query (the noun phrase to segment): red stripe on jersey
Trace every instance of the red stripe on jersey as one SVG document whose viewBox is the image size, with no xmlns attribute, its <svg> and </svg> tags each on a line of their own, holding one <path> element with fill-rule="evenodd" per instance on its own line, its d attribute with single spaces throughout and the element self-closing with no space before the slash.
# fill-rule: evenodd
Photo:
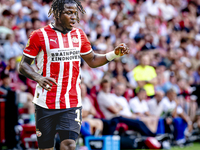
<svg viewBox="0 0 200 150">
<path fill-rule="evenodd" d="M 47 92 L 46 101 L 46 103 L 49 109 L 55 109 L 55 103 L 57 91 L 57 85 L 53 84 L 52 88 L 51 90 Z M 58 62 L 53 62 L 55 63 L 51 63 L 50 66 L 50 77 L 55 79 L 57 84 L 58 82 L 58 76 L 60 68 L 60 63 Z"/>
<path fill-rule="evenodd" d="M 48 28 L 45 30 L 48 36 L 49 43 L 50 45 L 50 49 L 54 49 L 59 48 L 59 43 L 57 33 L 53 30 L 52 29 L 49 25 Z"/>
<path fill-rule="evenodd" d="M 79 47 L 79 43 L 78 34 L 77 36 L 76 30 L 73 30 L 71 33 L 71 38 L 73 45 L 73 47 Z"/>
<path fill-rule="evenodd" d="M 64 62 L 64 69 L 63 73 L 62 88 L 60 98 L 60 109 L 66 109 L 65 95 L 67 90 L 68 83 L 69 77 L 69 62 Z"/>
<path fill-rule="evenodd" d="M 67 34 L 65 35 L 62 34 L 63 41 L 64 47 L 65 48 L 69 48 L 69 45 L 68 38 Z"/>
<path fill-rule="evenodd" d="M 79 61 L 73 61 L 72 75 L 71 86 L 71 90 L 70 88 L 69 92 L 70 108 L 75 107 L 77 107 L 78 101 L 78 97 L 76 89 L 76 85 L 77 79 L 79 75 Z"/>
<path fill-rule="evenodd" d="M 44 57 L 43 65 L 43 69 L 42 74 L 45 78 L 46 77 L 46 73 L 47 63 L 47 53 L 46 46 L 43 34 L 41 30 L 39 31 L 41 31 L 39 35 L 41 35 L 39 37 L 43 39 L 40 41 L 44 41 L 42 43 L 42 49 L 44 53 L 43 59 Z M 44 89 L 42 89 L 42 92 L 44 92 Z"/>
<path fill-rule="evenodd" d="M 44 46 L 43 45 L 44 56 L 44 61 L 43 72 L 43 76 L 46 77 L 46 74 L 47 62 L 48 57 L 47 56 L 46 44 L 43 36 Z M 47 27 L 44 27 L 45 32 L 46 32 L 48 37 L 49 37 L 48 32 L 51 32 L 48 30 L 52 30 L 50 26 L 45 26 Z"/>
<path fill-rule="evenodd" d="M 47 35 L 48 37 L 50 50 L 51 49 L 59 48 L 59 45 L 57 33 L 53 30 L 52 29 L 50 26 L 46 26 L 48 27 L 44 28 Z M 46 101 L 46 103 L 49 109 L 55 109 L 55 104 L 57 91 L 57 87 L 54 83 L 51 90 L 47 92 Z M 58 62 L 51 62 L 50 67 L 50 77 L 55 79 L 57 83 L 58 80 L 58 77 L 60 69 L 60 63 Z M 47 55 L 46 56 L 47 58 Z"/>
</svg>

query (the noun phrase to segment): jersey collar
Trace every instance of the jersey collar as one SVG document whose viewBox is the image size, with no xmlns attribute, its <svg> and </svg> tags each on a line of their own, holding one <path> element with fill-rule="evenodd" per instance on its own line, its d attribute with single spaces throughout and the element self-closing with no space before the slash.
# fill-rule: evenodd
<svg viewBox="0 0 200 150">
<path fill-rule="evenodd" d="M 58 29 L 54 26 L 53 25 L 51 22 L 49 25 L 53 30 L 58 31 L 64 34 L 67 34 L 69 32 L 71 31 L 69 31 L 65 30 L 67 31 L 62 31 Z M 72 30 L 73 30 L 73 29 L 72 28 Z"/>
</svg>

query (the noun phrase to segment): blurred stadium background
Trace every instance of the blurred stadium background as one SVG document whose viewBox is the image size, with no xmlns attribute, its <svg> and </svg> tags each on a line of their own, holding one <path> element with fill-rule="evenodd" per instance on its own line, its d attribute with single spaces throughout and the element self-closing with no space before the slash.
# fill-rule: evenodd
<svg viewBox="0 0 200 150">
<path fill-rule="evenodd" d="M 92 69 L 82 60 L 81 66 L 82 80 L 81 88 L 82 92 L 83 110 L 83 120 L 80 137 L 77 142 L 77 150 L 85 150 L 98 149 L 107 150 L 130 149 L 145 149 L 162 148 L 176 150 L 180 149 L 187 150 L 200 150 L 200 131 L 200 25 L 200 0 L 81 0 L 82 4 L 86 11 L 86 14 L 79 13 L 81 19 L 79 24 L 76 24 L 76 27 L 83 29 L 87 35 L 94 51 L 97 53 L 103 54 L 113 50 L 120 43 L 126 43 L 130 49 L 130 54 L 117 59 L 104 66 L 98 68 Z M 35 129 L 34 106 L 31 102 L 33 98 L 36 83 L 19 74 L 17 70 L 24 49 L 27 43 L 29 35 L 33 31 L 51 23 L 54 16 L 48 17 L 48 12 L 53 0 L 0 0 L 0 131 L 0 145 L 1 149 L 37 149 Z M 55 136 L 55 148 L 59 150 L 59 136 Z M 33 68 L 37 69 L 34 62 Z"/>
</svg>

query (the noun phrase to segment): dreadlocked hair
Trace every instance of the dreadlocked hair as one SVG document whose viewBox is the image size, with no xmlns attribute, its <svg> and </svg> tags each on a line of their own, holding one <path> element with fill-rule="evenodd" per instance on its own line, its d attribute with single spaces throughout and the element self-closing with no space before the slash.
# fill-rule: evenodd
<svg viewBox="0 0 200 150">
<path fill-rule="evenodd" d="M 52 6 L 51 7 L 48 13 L 49 16 L 51 16 L 53 12 L 55 18 L 57 19 L 61 16 L 60 15 L 64 9 L 64 4 L 69 3 L 75 3 L 78 9 L 82 14 L 86 13 L 82 5 L 81 4 L 80 0 L 53 0 Z M 77 22 L 79 23 L 80 20 L 79 19 L 78 12 L 77 14 Z"/>
</svg>

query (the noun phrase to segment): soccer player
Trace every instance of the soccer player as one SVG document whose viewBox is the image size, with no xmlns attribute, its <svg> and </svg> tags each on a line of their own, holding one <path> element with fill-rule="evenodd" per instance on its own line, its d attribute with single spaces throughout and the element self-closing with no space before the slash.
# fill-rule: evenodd
<svg viewBox="0 0 200 150">
<path fill-rule="evenodd" d="M 94 53 L 88 40 L 85 33 L 80 29 L 73 27 L 77 20 L 79 23 L 78 10 L 85 14 L 85 12 L 79 0 L 54 0 L 48 15 L 53 14 L 55 22 L 35 31 L 31 34 L 28 42 L 23 54 L 19 69 L 20 73 L 29 78 L 37 82 L 36 90 L 33 101 L 35 105 L 36 132 L 39 148 L 41 150 L 53 150 L 54 144 L 54 136 L 58 131 L 61 141 L 61 150 L 75 150 L 76 144 L 75 142 L 80 132 L 81 122 L 82 119 L 81 112 L 80 76 L 80 56 L 84 59 L 89 66 L 93 68 L 101 66 L 116 58 L 129 53 L 129 48 L 123 43 L 116 47 L 115 50 L 104 55 L 99 55 Z M 39 71 L 34 71 L 30 64 L 35 60 L 38 70 Z"/>
</svg>

